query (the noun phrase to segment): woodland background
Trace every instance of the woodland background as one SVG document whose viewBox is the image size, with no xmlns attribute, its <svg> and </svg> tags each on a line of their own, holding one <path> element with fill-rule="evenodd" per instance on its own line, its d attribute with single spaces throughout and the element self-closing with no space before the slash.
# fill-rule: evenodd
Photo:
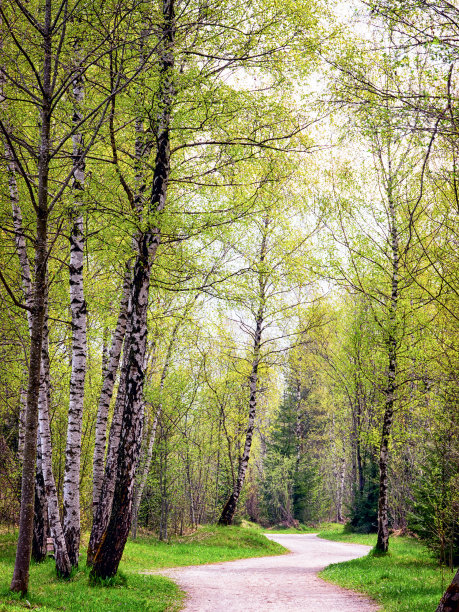
<svg viewBox="0 0 459 612">
<path fill-rule="evenodd" d="M 1 194 L 0 523 L 19 524 L 22 462 L 36 465 L 34 556 L 43 556 L 46 536 L 53 536 L 58 570 L 65 575 L 78 561 L 81 533 L 113 531 L 153 530 L 163 539 L 215 521 L 230 523 L 244 517 L 264 525 L 350 521 L 351 528 L 366 533 L 378 530 L 378 544 L 387 550 L 388 528 L 414 532 L 428 543 L 441 562 L 452 567 L 459 559 L 458 302 L 459 281 L 458 108 L 459 8 L 444 0 L 385 0 L 363 3 L 182 0 L 144 1 L 4 0 L 1 6 L 0 74 Z"/>
</svg>

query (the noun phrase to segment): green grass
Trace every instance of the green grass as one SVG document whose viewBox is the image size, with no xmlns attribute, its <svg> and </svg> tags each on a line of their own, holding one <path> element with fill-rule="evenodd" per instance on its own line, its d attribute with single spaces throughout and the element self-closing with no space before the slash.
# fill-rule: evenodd
<svg viewBox="0 0 459 612">
<path fill-rule="evenodd" d="M 160 542 L 152 537 L 143 536 L 127 543 L 120 567 L 120 577 L 112 587 L 89 586 L 88 581 L 89 572 L 82 561 L 81 567 L 69 581 L 57 580 L 52 558 L 41 564 L 32 564 L 29 591 L 26 599 L 21 599 L 10 592 L 9 587 L 13 570 L 16 538 L 15 534 L 0 535 L 0 612 L 20 611 L 30 607 L 44 612 L 62 610 L 73 612 L 92 612 L 139 611 L 170 612 L 180 609 L 184 595 L 173 581 L 162 576 L 141 574 L 140 572 L 170 567 L 217 562 L 249 557 L 282 554 L 286 552 L 283 547 L 266 539 L 259 530 L 236 527 L 204 527 L 188 537 L 175 538 L 169 543 Z"/>
<path fill-rule="evenodd" d="M 264 533 L 273 534 L 297 534 L 314 533 L 318 533 L 319 529 L 318 527 L 312 527 L 304 524 L 300 524 L 298 528 L 292 527 L 277 526 L 271 527 L 264 529 Z"/>
<path fill-rule="evenodd" d="M 130 567 L 140 571 L 151 569 L 189 565 L 197 565 L 253 557 L 281 554 L 285 553 L 286 549 L 276 543 L 266 539 L 261 530 L 241 527 L 230 527 L 209 526 L 201 528 L 191 535 L 173 539 L 170 543 L 164 543 L 150 537 L 140 538 L 127 544 L 123 559 Z"/>
<path fill-rule="evenodd" d="M 319 574 L 322 578 L 335 584 L 367 594 L 383 606 L 383 610 L 390 612 L 431 612 L 435 610 L 444 590 L 452 578 L 452 574 L 444 569 L 444 579 L 442 585 L 442 570 L 427 548 L 414 538 L 402 537 L 392 537 L 390 541 L 388 555 L 378 556 L 371 553 L 365 557 L 347 562 L 330 565 Z M 374 546 L 376 542 L 376 535 L 356 534 L 346 532 L 341 525 L 334 525 L 320 531 L 319 536 L 330 540 L 363 544 Z"/>
</svg>

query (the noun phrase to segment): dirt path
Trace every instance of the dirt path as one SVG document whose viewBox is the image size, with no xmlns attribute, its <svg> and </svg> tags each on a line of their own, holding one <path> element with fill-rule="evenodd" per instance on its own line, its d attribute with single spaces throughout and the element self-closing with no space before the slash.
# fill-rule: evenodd
<svg viewBox="0 0 459 612">
<path fill-rule="evenodd" d="M 318 578 L 317 573 L 331 563 L 349 560 L 365 555 L 371 547 L 359 545 L 338 543 L 320 539 L 315 534 L 286 534 L 267 536 L 291 550 L 291 554 L 279 556 L 255 558 L 215 564 L 171 569 L 161 573 L 168 576 L 178 583 L 189 595 L 184 611 L 191 612 L 329 612 L 373 612 L 379 609 L 373 602 L 358 594 L 330 584 Z"/>
</svg>

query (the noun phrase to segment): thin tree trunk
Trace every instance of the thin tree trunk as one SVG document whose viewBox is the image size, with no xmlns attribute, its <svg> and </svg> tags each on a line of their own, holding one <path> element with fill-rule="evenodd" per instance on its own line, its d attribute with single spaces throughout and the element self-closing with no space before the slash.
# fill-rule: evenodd
<svg viewBox="0 0 459 612">
<path fill-rule="evenodd" d="M 356 453 L 357 465 L 358 479 L 359 493 L 362 494 L 363 492 L 365 483 L 361 450 L 361 434 L 362 412 L 362 403 L 361 405 L 362 397 L 360 390 L 357 400 L 356 433 Z"/>
<path fill-rule="evenodd" d="M 52 467 L 52 447 L 49 414 L 49 368 L 48 345 L 48 335 L 47 324 L 45 320 L 42 356 L 42 365 L 43 369 L 42 382 L 40 386 L 39 405 L 39 423 L 41 444 L 42 466 L 43 475 L 48 506 L 48 516 L 51 535 L 53 539 L 57 574 L 63 577 L 69 577 L 71 570 L 71 564 L 67 552 L 66 544 L 60 518 L 58 497 Z"/>
<path fill-rule="evenodd" d="M 380 471 L 378 509 L 378 535 L 375 549 L 379 552 L 384 553 L 388 552 L 389 540 L 388 507 L 388 473 L 389 445 L 395 400 L 397 364 L 397 309 L 399 294 L 399 251 L 397 226 L 395 206 L 392 195 L 390 173 L 388 189 L 391 232 L 392 266 L 392 284 L 389 311 L 388 352 L 388 373 L 385 408 L 381 440 L 379 465 Z"/>
<path fill-rule="evenodd" d="M 154 443 L 155 442 L 157 426 L 161 408 L 160 406 L 156 412 L 149 436 L 144 465 L 138 486 L 135 487 L 133 506 L 132 526 L 131 535 L 133 539 L 136 539 L 138 519 L 138 514 L 143 493 L 148 477 L 150 469 Z"/>
<path fill-rule="evenodd" d="M 72 225 L 70 236 L 70 264 L 69 268 L 70 284 L 70 307 L 72 319 L 72 354 L 68 421 L 63 493 L 63 525 L 67 551 L 72 567 L 77 567 L 79 559 L 80 531 L 80 479 L 81 445 L 87 351 L 87 316 L 83 282 L 84 240 L 83 217 L 81 213 L 83 206 L 82 195 L 84 190 L 85 168 L 83 136 L 79 130 L 72 135 L 73 151 L 73 171 L 72 194 L 74 199 Z M 80 70 L 76 70 L 73 82 L 73 124 L 76 129 L 83 117 L 81 108 L 84 98 L 83 78 Z M 75 58 L 78 63 L 79 59 L 78 45 L 75 45 Z"/>
<path fill-rule="evenodd" d="M 40 382 L 41 358 L 45 309 L 47 257 L 48 215 L 48 192 L 51 108 L 52 35 L 51 8 L 51 0 L 46 0 L 42 33 L 43 41 L 43 58 L 41 119 L 38 166 L 38 199 L 36 211 L 37 222 L 35 248 L 35 269 L 32 296 L 33 309 L 31 316 L 31 344 L 29 362 L 29 373 L 25 435 L 24 444 L 24 457 L 22 473 L 20 518 L 19 523 L 19 532 L 14 571 L 11 584 L 11 590 L 26 593 L 28 588 L 29 572 L 33 534 L 34 505 L 38 420 L 38 406 Z"/>
<path fill-rule="evenodd" d="M 139 242 L 139 250 L 134 269 L 132 300 L 132 327 L 127 366 L 127 372 L 125 386 L 126 392 L 118 458 L 116 482 L 110 521 L 101 543 L 96 551 L 93 568 L 93 575 L 105 578 L 116 574 L 131 525 L 133 488 L 142 435 L 143 415 L 141 410 L 143 403 L 142 399 L 144 375 L 143 369 L 147 335 L 147 315 L 148 297 L 152 262 L 156 255 L 161 236 L 160 229 L 156 226 L 147 230 Z M 161 109 L 158 121 L 157 140 L 157 150 L 150 208 L 150 212 L 161 212 L 165 206 L 170 170 L 170 135 L 169 130 L 172 108 L 172 103 L 175 93 L 173 78 L 174 59 L 175 23 L 174 0 L 163 0 L 163 33 L 164 48 L 159 59 L 161 76 L 158 97 Z"/>
<path fill-rule="evenodd" d="M 259 293 L 259 305 L 255 320 L 255 326 L 251 372 L 249 379 L 249 411 L 245 442 L 243 452 L 239 462 L 238 475 L 231 494 L 224 507 L 219 520 L 219 524 L 224 525 L 231 525 L 236 511 L 239 498 L 244 482 L 249 461 L 256 415 L 258 387 L 258 370 L 260 362 L 260 352 L 264 318 L 266 274 L 263 269 L 267 248 L 267 236 L 269 221 L 269 217 L 265 215 L 264 222 L 264 226 L 260 250 L 258 275 Z"/>
<path fill-rule="evenodd" d="M 251 372 L 249 380 L 249 388 L 250 392 L 249 403 L 249 415 L 244 448 L 239 464 L 238 475 L 233 491 L 225 505 L 219 520 L 219 524 L 224 525 L 231 525 L 236 511 L 239 498 L 244 482 L 250 456 L 256 414 L 257 402 L 257 389 L 258 377 L 259 357 L 263 319 L 263 312 L 261 308 L 257 317 L 254 341 L 254 348 Z"/>
<path fill-rule="evenodd" d="M 337 504 L 337 512 L 336 519 L 338 523 L 343 523 L 343 516 L 342 511 L 343 505 L 344 489 L 346 466 L 346 460 L 344 454 L 343 455 L 340 462 L 341 463 L 339 475 L 339 480 L 337 484 L 338 493 Z"/>
<path fill-rule="evenodd" d="M 27 393 L 25 389 L 21 386 L 20 395 L 19 417 L 18 420 L 18 452 L 17 454 L 19 465 L 22 466 L 24 451 L 25 422 L 26 415 L 27 399 Z"/>
<path fill-rule="evenodd" d="M 37 462 L 35 488 L 34 517 L 34 523 L 32 547 L 32 558 L 37 562 L 41 562 L 46 558 L 47 552 L 48 523 L 47 504 L 45 485 L 43 476 L 42 465 L 41 440 L 38 432 L 37 449 Z"/>
<path fill-rule="evenodd" d="M 109 436 L 106 462 L 103 480 L 99 499 L 93 521 L 87 553 L 87 565 L 92 566 L 94 562 L 95 552 L 100 547 L 103 535 L 107 528 L 111 513 L 114 493 L 119 444 L 120 442 L 121 426 L 125 400 L 126 387 L 125 382 L 129 351 L 130 327 L 130 318 L 129 318 L 124 351 L 123 360 L 118 390 Z"/>
<path fill-rule="evenodd" d="M 120 358 L 122 346 L 126 331 L 128 313 L 129 295 L 131 287 L 131 269 L 127 264 L 124 279 L 119 314 L 115 330 L 113 335 L 109 358 L 105 370 L 104 379 L 99 401 L 97 416 L 93 462 L 93 517 L 95 518 L 97 514 L 97 507 L 99 502 L 104 476 L 104 460 L 106 444 L 108 414 Z"/>
<path fill-rule="evenodd" d="M 20 265 L 21 275 L 21 283 L 26 304 L 31 307 L 31 288 L 30 267 L 23 227 L 21 210 L 19 206 L 15 164 L 9 143 L 5 142 L 5 154 L 8 160 L 10 200 L 11 200 L 16 249 Z M 35 486 L 34 517 L 32 548 L 32 558 L 37 562 L 43 561 L 47 553 L 47 543 L 48 527 L 47 504 L 42 468 L 40 437 L 38 433 L 37 446 L 37 462 Z M 27 398 L 23 388 L 21 388 L 20 395 L 19 429 L 18 442 L 18 459 L 22 466 L 24 451 L 25 418 L 26 412 Z M 29 335 L 32 327 L 31 311 L 27 311 Z"/>
<path fill-rule="evenodd" d="M 297 477 L 299 473 L 300 464 L 301 460 L 301 383 L 299 379 L 297 379 L 296 384 L 296 421 L 295 430 L 296 450 L 296 454 L 295 471 Z"/>
</svg>

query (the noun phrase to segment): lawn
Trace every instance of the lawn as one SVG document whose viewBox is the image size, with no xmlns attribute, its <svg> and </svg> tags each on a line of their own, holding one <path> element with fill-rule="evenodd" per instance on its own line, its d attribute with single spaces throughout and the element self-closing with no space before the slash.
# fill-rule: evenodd
<svg viewBox="0 0 459 612">
<path fill-rule="evenodd" d="M 194 564 L 210 563 L 250 557 L 283 554 L 286 549 L 264 537 L 261 531 L 238 527 L 203 527 L 191 535 L 172 539 L 170 543 L 159 542 L 155 537 L 143 536 L 128 542 L 120 567 L 120 575 L 113 587 L 89 586 L 88 581 L 89 572 L 82 560 L 81 567 L 69 581 L 58 580 L 55 575 L 54 562 L 50 559 L 41 564 L 32 564 L 29 592 L 26 598 L 21 600 L 9 591 L 14 562 L 16 534 L 0 534 L 0 612 L 24 610 L 32 608 L 43 612 L 61 610 L 72 612 L 136 611 L 172 612 L 181 608 L 184 595 L 173 581 L 162 576 L 141 574 L 142 571 Z"/>
<path fill-rule="evenodd" d="M 297 528 L 293 527 L 275 526 L 264 529 L 264 533 L 271 534 L 299 534 L 318 533 L 319 529 L 318 527 L 313 527 L 302 524 L 300 524 Z"/>
<path fill-rule="evenodd" d="M 0 612 L 35 609 L 43 612 L 61 610 L 72 612 L 113 612 L 117 610 L 172 612 L 180 609 L 184 595 L 172 580 L 158 575 L 145 575 L 140 572 L 169 567 L 210 563 L 260 556 L 283 554 L 286 549 L 264 537 L 262 529 L 249 525 L 245 527 L 204 527 L 190 535 L 174 538 L 168 543 L 160 542 L 152 536 L 141 536 L 135 541 L 128 541 L 120 568 L 120 575 L 113 587 L 88 586 L 89 573 L 82 560 L 81 567 L 69 581 L 58 580 L 55 575 L 54 564 L 52 558 L 41 564 L 32 564 L 29 595 L 23 601 L 9 592 L 9 585 L 13 571 L 16 534 L 0 534 Z M 353 561 L 331 565 L 319 575 L 327 581 L 367 594 L 381 604 L 386 612 L 432 612 L 436 607 L 444 589 L 451 579 L 451 574 L 445 569 L 442 582 L 442 571 L 425 546 L 413 538 L 393 537 L 390 541 L 390 553 L 386 556 L 369 555 Z M 351 533 L 344 530 L 342 525 L 325 524 L 315 528 L 301 526 L 297 529 L 269 529 L 266 533 L 318 533 L 320 537 L 335 541 L 374 545 L 377 536 Z"/>
<path fill-rule="evenodd" d="M 442 570 L 427 548 L 414 538 L 402 537 L 390 537 L 389 554 L 384 556 L 377 556 L 371 553 L 363 558 L 347 562 L 330 565 L 319 574 L 322 578 L 335 584 L 367 594 L 383 606 L 383 610 L 390 612 L 429 612 L 435 610 L 444 590 L 452 578 L 450 570 Z M 347 533 L 340 524 L 319 531 L 319 536 L 330 540 L 363 544 L 374 546 L 376 539 L 375 535 Z"/>
</svg>

